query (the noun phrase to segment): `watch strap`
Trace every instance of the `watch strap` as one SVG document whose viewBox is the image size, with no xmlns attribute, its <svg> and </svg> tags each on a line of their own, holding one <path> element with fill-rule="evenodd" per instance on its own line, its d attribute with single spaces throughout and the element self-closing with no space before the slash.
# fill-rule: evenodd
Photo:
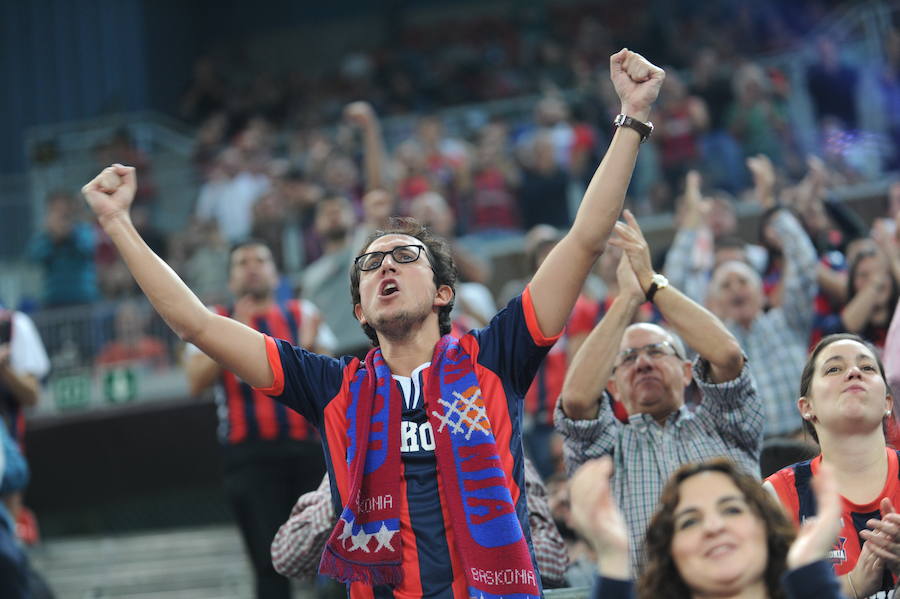
<svg viewBox="0 0 900 599">
<path fill-rule="evenodd" d="M 645 297 L 648 302 L 652 302 L 657 292 L 662 289 L 668 286 L 668 280 L 663 276 L 657 273 L 653 278 L 651 284 L 646 292 Z"/>
<path fill-rule="evenodd" d="M 652 122 L 645 123 L 625 114 L 618 114 L 612 123 L 617 127 L 625 127 L 630 128 L 638 132 L 641 137 L 641 144 L 649 138 L 653 131 L 653 126 Z"/>
</svg>

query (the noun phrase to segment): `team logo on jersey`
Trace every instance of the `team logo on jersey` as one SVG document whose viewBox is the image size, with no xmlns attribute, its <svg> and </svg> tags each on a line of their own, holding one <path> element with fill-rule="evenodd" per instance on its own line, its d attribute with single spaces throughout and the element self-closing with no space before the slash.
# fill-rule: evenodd
<svg viewBox="0 0 900 599">
<path fill-rule="evenodd" d="M 847 561 L 847 553 L 845 547 L 847 539 L 846 537 L 840 536 L 834 544 L 832 549 L 827 553 L 827 559 L 834 565 L 838 565 Z"/>
<path fill-rule="evenodd" d="M 845 545 L 846 545 L 847 537 L 839 536 L 834 543 L 832 548 L 827 554 L 826 559 L 834 565 L 838 565 L 847 561 L 847 553 Z M 801 517 L 801 527 L 810 518 L 815 516 L 805 516 L 805 515 Z M 842 531 L 844 527 L 844 519 L 842 515 L 839 520 L 841 529 Z"/>
</svg>

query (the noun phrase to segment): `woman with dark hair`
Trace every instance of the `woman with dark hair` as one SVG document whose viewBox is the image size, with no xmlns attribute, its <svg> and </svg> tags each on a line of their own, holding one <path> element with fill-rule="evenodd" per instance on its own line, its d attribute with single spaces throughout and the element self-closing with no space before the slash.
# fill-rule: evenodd
<svg viewBox="0 0 900 599">
<path fill-rule="evenodd" d="M 824 558 L 837 532 L 840 503 L 833 476 L 826 470 L 812 482 L 823 516 L 804 525 L 796 535 L 786 515 L 752 476 L 742 472 L 730 459 L 716 459 L 682 466 L 669 480 L 663 490 L 657 510 L 649 526 L 646 544 L 646 565 L 637 583 L 636 597 L 643 599 L 695 599 L 714 596 L 747 599 L 840 598 L 839 586 Z M 595 548 L 600 573 L 593 591 L 593 599 L 614 599 L 636 596 L 630 579 L 628 552 L 628 534 L 623 517 L 610 494 L 608 481 L 613 464 L 608 457 L 585 464 L 573 477 L 571 494 L 573 523 Z"/>
<path fill-rule="evenodd" d="M 797 404 L 806 429 L 820 445 L 820 456 L 786 467 L 766 479 L 763 486 L 778 498 L 797 525 L 816 514 L 816 504 L 810 481 L 825 463 L 833 470 L 841 500 L 841 531 L 830 554 L 830 559 L 847 596 L 856 599 L 889 591 L 894 588 L 894 579 L 900 571 L 900 514 L 895 513 L 893 505 L 900 505 L 900 469 L 897 451 L 886 447 L 884 424 L 891 416 L 892 400 L 882 364 L 874 347 L 856 334 L 843 333 L 824 337 L 812 351 L 801 374 L 800 397 Z"/>
<path fill-rule="evenodd" d="M 888 330 L 898 298 L 898 283 L 894 277 L 888 261 L 878 249 L 871 249 L 859 253 L 850 261 L 847 282 L 847 303 L 840 313 L 842 331 L 855 333 L 876 346 L 879 350 L 883 349 Z"/>
</svg>

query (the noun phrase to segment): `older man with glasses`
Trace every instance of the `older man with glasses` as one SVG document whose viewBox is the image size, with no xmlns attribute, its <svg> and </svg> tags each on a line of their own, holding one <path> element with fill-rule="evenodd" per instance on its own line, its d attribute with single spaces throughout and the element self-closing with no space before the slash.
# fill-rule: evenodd
<svg viewBox="0 0 900 599">
<path fill-rule="evenodd" d="M 759 476 L 759 458 L 762 441 L 763 413 L 740 346 L 722 322 L 711 313 L 668 284 L 666 279 L 652 270 L 649 248 L 634 217 L 626 210 L 625 221 L 615 224 L 616 237 L 608 242 L 624 250 L 617 271 L 620 292 L 611 307 L 582 345 L 570 366 L 555 415 L 556 429 L 564 435 L 566 464 L 571 474 L 584 461 L 610 454 L 615 462 L 613 481 L 617 504 L 623 507 L 631 537 L 632 566 L 636 572 L 641 568 L 645 532 L 665 480 L 683 464 L 726 455 L 752 474 Z M 687 360 L 683 344 L 677 335 L 655 324 L 631 324 L 642 302 L 652 300 L 673 331 L 679 335 L 699 354 L 693 364 Z M 692 409 L 685 405 L 685 390 L 693 379 L 698 385 L 703 399 Z M 625 424 L 613 414 L 612 397 L 623 403 L 629 415 Z"/>
</svg>

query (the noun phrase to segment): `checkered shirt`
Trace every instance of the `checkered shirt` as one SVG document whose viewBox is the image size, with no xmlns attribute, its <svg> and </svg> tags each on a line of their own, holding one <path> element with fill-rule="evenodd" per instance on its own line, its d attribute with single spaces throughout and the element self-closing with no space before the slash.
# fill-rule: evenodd
<svg viewBox="0 0 900 599">
<path fill-rule="evenodd" d="M 663 273 L 669 279 L 669 284 L 680 290 L 688 297 L 701 304 L 705 302 L 711 273 L 713 246 L 712 234 L 706 229 L 678 229 L 666 256 Z"/>
<path fill-rule="evenodd" d="M 808 236 L 796 218 L 783 209 L 770 222 L 783 242 L 785 265 L 783 277 L 782 305 L 759 315 L 747 330 L 731 321 L 726 324 L 749 359 L 750 371 L 763 402 L 766 424 L 765 437 L 785 435 L 799 430 L 803 424 L 795 402 L 799 396 L 799 380 L 806 359 L 814 312 L 814 301 L 818 288 L 816 280 L 817 254 Z"/>
<path fill-rule="evenodd" d="M 693 373 L 702 394 L 702 402 L 692 411 L 685 405 L 669 416 L 664 426 L 660 426 L 649 414 L 632 414 L 627 425 L 616 418 L 607 397 L 601 398 L 598 418 L 591 420 L 574 420 L 567 418 L 558 401 L 555 414 L 555 427 L 564 437 L 564 455 L 567 469 L 571 475 L 578 466 L 590 459 L 611 455 L 615 465 L 612 483 L 617 503 L 624 514 L 629 529 L 632 562 L 635 572 L 641 571 L 645 533 L 664 485 L 672 473 L 684 464 L 721 456 L 729 457 L 754 476 L 759 477 L 759 462 L 764 418 L 763 411 L 746 363 L 739 376 L 733 380 L 717 384 L 710 382 L 706 374 L 708 363 L 701 358 L 694 362 Z"/>
<path fill-rule="evenodd" d="M 271 547 L 271 555 L 274 568 L 279 574 L 291 578 L 312 578 L 316 576 L 324 547 L 336 523 L 336 518 L 333 507 L 328 478 L 326 475 L 316 490 L 302 495 L 292 509 L 288 519 L 280 528 L 273 539 Z"/>
</svg>

